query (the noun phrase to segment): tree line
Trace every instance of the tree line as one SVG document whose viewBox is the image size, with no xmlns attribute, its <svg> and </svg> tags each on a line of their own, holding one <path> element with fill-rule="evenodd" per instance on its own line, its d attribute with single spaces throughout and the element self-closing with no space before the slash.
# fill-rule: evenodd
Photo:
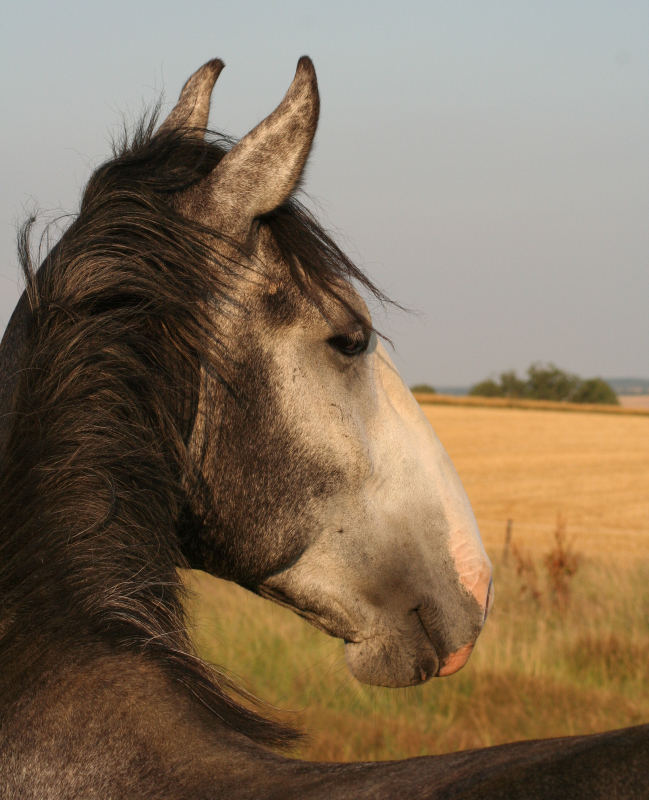
<svg viewBox="0 0 649 800">
<path fill-rule="evenodd" d="M 615 391 L 606 381 L 598 377 L 583 379 L 576 375 L 562 370 L 552 363 L 533 363 L 527 370 L 526 377 L 521 377 L 513 370 L 502 372 L 498 379 L 488 378 L 474 385 L 469 389 L 468 394 L 472 396 L 532 399 L 592 404 L 603 404 L 620 405 Z M 411 387 L 412 392 L 427 393 L 435 393 L 435 389 L 430 384 L 418 384 Z"/>
<path fill-rule="evenodd" d="M 520 398 L 595 404 L 619 404 L 617 394 L 606 381 L 598 377 L 583 379 L 576 375 L 564 371 L 551 363 L 546 364 L 534 363 L 527 369 L 527 378 L 522 378 L 513 370 L 501 373 L 498 380 L 490 379 L 483 380 L 470 388 L 469 394 L 474 396 Z"/>
</svg>

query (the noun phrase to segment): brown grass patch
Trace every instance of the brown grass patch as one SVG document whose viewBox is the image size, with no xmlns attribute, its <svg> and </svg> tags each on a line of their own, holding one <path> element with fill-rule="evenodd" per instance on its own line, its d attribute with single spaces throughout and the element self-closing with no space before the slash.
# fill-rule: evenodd
<svg viewBox="0 0 649 800">
<path fill-rule="evenodd" d="M 513 672 L 491 673 L 485 672 L 477 675 L 464 695 L 453 699 L 452 709 L 443 699 L 433 703 L 431 690 L 427 706 L 414 706 L 408 711 L 405 702 L 403 711 L 398 717 L 376 713 L 362 717 L 355 713 L 314 708 L 304 713 L 306 728 L 312 732 L 309 742 L 301 750 L 301 756 L 333 761 L 356 759 L 387 759 L 441 753 L 486 746 L 524 739 L 577 734 L 597 730 L 602 717 L 622 717 L 631 724 L 644 722 L 643 714 L 632 701 L 607 692 L 561 684 L 543 677 L 521 675 Z M 444 687 L 438 684 L 433 687 L 438 695 L 444 695 Z"/>
<path fill-rule="evenodd" d="M 567 651 L 565 657 L 570 667 L 597 683 L 629 680 L 644 681 L 649 660 L 649 641 L 635 642 L 621 635 L 609 632 L 603 635 L 589 633 L 579 637 Z"/>
</svg>

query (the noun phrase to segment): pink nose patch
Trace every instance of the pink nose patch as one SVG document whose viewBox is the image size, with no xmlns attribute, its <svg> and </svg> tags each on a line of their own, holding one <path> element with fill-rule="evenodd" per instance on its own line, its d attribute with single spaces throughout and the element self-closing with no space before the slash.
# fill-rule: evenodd
<svg viewBox="0 0 649 800">
<path fill-rule="evenodd" d="M 442 677 L 450 675 L 462 668 L 467 661 L 470 655 L 474 645 L 472 644 L 467 644 L 448 656 L 443 665 L 438 672 L 438 676 Z"/>
<path fill-rule="evenodd" d="M 460 581 L 464 588 L 472 594 L 481 608 L 488 612 L 492 585 L 492 571 L 490 562 L 481 546 L 476 546 L 476 542 L 468 537 L 466 533 L 460 530 L 455 533 L 451 540 L 451 552 Z"/>
</svg>

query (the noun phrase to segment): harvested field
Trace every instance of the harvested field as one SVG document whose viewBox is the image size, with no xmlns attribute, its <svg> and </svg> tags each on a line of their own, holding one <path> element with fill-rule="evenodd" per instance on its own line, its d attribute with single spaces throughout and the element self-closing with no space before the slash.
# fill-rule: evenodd
<svg viewBox="0 0 649 800">
<path fill-rule="evenodd" d="M 542 410 L 471 407 L 426 404 L 423 408 L 459 472 L 473 506 L 488 552 L 497 557 L 502 550 L 507 519 L 513 519 L 513 540 L 537 552 L 550 546 L 559 513 L 563 517 L 569 537 L 579 551 L 591 556 L 625 561 L 649 556 L 649 417 L 622 414 L 560 413 Z"/>
<path fill-rule="evenodd" d="M 649 394 L 635 394 L 633 395 L 620 395 L 618 396 L 620 403 L 623 408 L 628 408 L 643 409 L 649 411 Z"/>
<path fill-rule="evenodd" d="M 431 393 L 415 392 L 414 396 L 421 405 L 449 405 L 465 407 L 509 408 L 533 410 L 546 410 L 581 414 L 585 413 L 614 414 L 649 415 L 649 405 L 643 400 L 644 396 L 625 396 L 620 399 L 620 404 L 616 405 L 577 403 L 509 397 L 489 397 L 466 395 L 450 395 Z M 639 402 L 633 402 L 639 397 L 641 398 Z"/>
</svg>

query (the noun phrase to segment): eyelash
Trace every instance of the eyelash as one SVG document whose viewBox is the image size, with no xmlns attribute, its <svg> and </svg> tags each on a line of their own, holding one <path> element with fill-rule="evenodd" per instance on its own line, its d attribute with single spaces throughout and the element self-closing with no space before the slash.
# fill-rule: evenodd
<svg viewBox="0 0 649 800">
<path fill-rule="evenodd" d="M 328 340 L 329 345 L 342 355 L 349 358 L 361 355 L 367 350 L 370 340 L 370 336 L 369 332 L 360 330 L 350 334 L 341 334 L 330 337 Z"/>
</svg>

